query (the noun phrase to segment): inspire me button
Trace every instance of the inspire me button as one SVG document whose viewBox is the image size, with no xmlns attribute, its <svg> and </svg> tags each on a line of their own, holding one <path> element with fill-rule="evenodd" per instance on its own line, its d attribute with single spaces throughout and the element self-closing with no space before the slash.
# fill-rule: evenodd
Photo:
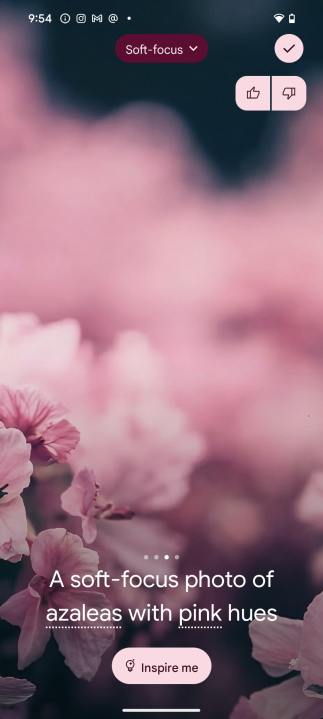
<svg viewBox="0 0 323 719">
<path fill-rule="evenodd" d="M 112 672 L 120 682 L 127 684 L 198 684 L 206 680 L 212 669 L 211 659 L 205 651 L 199 648 L 177 647 L 131 647 L 120 650 L 114 657 L 112 663 Z"/>
</svg>

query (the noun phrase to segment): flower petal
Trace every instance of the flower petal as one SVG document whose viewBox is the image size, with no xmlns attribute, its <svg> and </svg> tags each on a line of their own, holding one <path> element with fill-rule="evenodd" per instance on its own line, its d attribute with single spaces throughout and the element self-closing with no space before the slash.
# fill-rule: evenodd
<svg viewBox="0 0 323 719">
<path fill-rule="evenodd" d="M 47 451 L 50 458 L 55 461 L 63 463 L 67 461 L 70 453 L 75 449 L 79 442 L 80 438 L 80 433 L 67 419 L 62 419 L 43 430 L 42 435 L 44 444 L 43 445 Z"/>
<path fill-rule="evenodd" d="M 111 623 L 108 623 L 107 628 L 103 629 L 101 625 L 99 629 L 91 628 L 72 629 L 64 631 L 64 629 L 54 629 L 53 633 L 61 652 L 65 658 L 65 663 L 77 677 L 90 681 L 96 673 L 100 665 L 102 657 L 105 652 L 114 640 L 114 630 L 109 629 Z M 83 603 L 99 610 L 103 608 L 109 608 L 110 606 L 104 594 L 97 592 L 75 592 L 77 591 L 69 592 L 64 591 L 55 593 L 55 606 L 59 606 L 58 602 L 62 600 L 62 606 L 70 608 L 75 607 L 81 607 Z"/>
<path fill-rule="evenodd" d="M 45 629 L 46 623 L 46 605 L 41 604 L 41 597 L 35 592 L 31 593 L 30 589 L 26 589 L 14 595 L 5 603 L 0 608 L 0 617 L 5 620 L 14 625 L 20 626 L 21 630 L 18 643 L 18 668 L 23 669 L 42 655 L 49 640 L 50 636 L 50 631 Z"/>
<path fill-rule="evenodd" d="M 315 693 L 319 694 L 319 688 L 323 686 L 323 593 L 319 593 L 309 606 L 304 616 L 304 621 L 300 651 L 299 663 L 302 676 L 304 680 L 304 689 L 306 690 L 314 685 L 317 689 Z M 323 706 L 322 708 L 322 716 L 323 714 Z"/>
<path fill-rule="evenodd" d="M 274 623 L 267 620 L 263 622 L 253 621 L 250 625 L 249 630 L 250 636 L 253 646 L 253 650 L 252 654 L 253 658 L 260 662 L 267 673 L 272 676 L 283 676 L 291 671 L 290 664 L 292 660 L 298 658 L 301 638 L 302 625 L 302 621 L 279 617 Z"/>
<path fill-rule="evenodd" d="M 24 504 L 21 497 L 18 496 L 9 502 L 4 503 L 0 500 L 0 559 L 8 560 L 12 562 L 20 561 L 22 555 L 29 555 L 29 547 L 26 540 L 27 532 L 27 522 Z"/>
<path fill-rule="evenodd" d="M 29 682 L 25 679 L 21 679 L 12 677 L 0 677 L 0 705 L 14 705 L 25 701 L 33 695 L 36 689 L 35 685 Z"/>
<path fill-rule="evenodd" d="M 29 589 L 25 589 L 15 594 L 8 599 L 4 604 L 0 606 L 0 618 L 8 622 L 13 625 L 21 627 L 24 621 L 27 610 L 30 600 L 30 594 Z"/>
<path fill-rule="evenodd" d="M 62 509 L 72 516 L 86 517 L 94 509 L 94 505 L 98 490 L 98 486 L 96 480 L 94 472 L 86 469 L 81 470 L 73 479 L 71 485 L 61 496 Z"/>
<path fill-rule="evenodd" d="M 243 697 L 242 697 L 238 703 L 234 708 L 230 716 L 230 719 L 260 719 L 258 713 L 256 715 L 251 706 L 250 701 Z"/>
<path fill-rule="evenodd" d="M 323 714 L 322 702 L 314 699 L 310 699 L 303 694 L 302 687 L 302 681 L 300 677 L 296 677 L 283 682 L 276 686 L 257 692 L 250 697 L 251 708 L 259 719 L 321 719 Z"/>
<path fill-rule="evenodd" d="M 30 445 L 28 445 L 24 436 L 18 429 L 0 429 L 0 487 L 5 487 L 6 494 L 0 501 L 2 505 L 14 497 L 20 495 L 24 488 L 28 486 L 33 468 L 30 459 Z"/>
<path fill-rule="evenodd" d="M 82 531 L 84 542 L 87 544 L 92 544 L 96 540 L 97 534 L 97 527 L 96 520 L 89 517 L 87 517 L 82 520 Z"/>
<path fill-rule="evenodd" d="M 81 539 L 63 528 L 51 529 L 40 532 L 33 543 L 31 551 L 31 562 L 35 573 L 44 578 L 51 579 L 56 569 L 59 570 L 63 578 L 68 582 L 73 573 L 81 574 L 95 574 L 98 569 L 99 558 L 97 552 L 84 547 Z"/>
<path fill-rule="evenodd" d="M 33 461 L 50 461 L 65 462 L 71 450 L 75 449 L 79 441 L 80 436 L 78 431 L 72 424 L 61 417 L 64 410 L 62 405 L 53 403 L 46 397 L 40 394 L 38 390 L 28 386 L 17 389 L 12 389 L 4 385 L 0 385 L 0 419 L 7 428 L 16 428 L 23 432 L 27 440 L 33 446 Z"/>
<path fill-rule="evenodd" d="M 31 597 L 22 627 L 18 643 L 18 668 L 21 670 L 42 656 L 44 652 L 51 635 L 50 630 L 45 629 L 46 623 L 46 605 L 42 604 L 41 597 Z"/>
<path fill-rule="evenodd" d="M 53 404 L 39 393 L 38 390 L 28 386 L 16 389 L 10 388 L 4 385 L 0 385 L 0 419 L 7 428 L 17 428 L 26 435 L 31 431 L 36 435 L 38 428 L 42 427 L 44 423 L 50 424 L 58 418 L 58 411 L 61 416 L 61 407 Z"/>
</svg>

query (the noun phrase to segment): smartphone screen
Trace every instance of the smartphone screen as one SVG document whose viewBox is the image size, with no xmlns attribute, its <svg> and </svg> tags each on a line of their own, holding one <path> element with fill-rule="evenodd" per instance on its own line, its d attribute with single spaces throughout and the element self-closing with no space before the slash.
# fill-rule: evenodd
<svg viewBox="0 0 323 719">
<path fill-rule="evenodd" d="M 0 719 L 116 719 L 123 716 L 199 716 L 209 719 L 323 719 L 323 435 L 322 52 L 323 7 L 317 2 L 278 5 L 270 0 L 200 0 L 96 2 L 7 0 L 0 8 Z"/>
</svg>

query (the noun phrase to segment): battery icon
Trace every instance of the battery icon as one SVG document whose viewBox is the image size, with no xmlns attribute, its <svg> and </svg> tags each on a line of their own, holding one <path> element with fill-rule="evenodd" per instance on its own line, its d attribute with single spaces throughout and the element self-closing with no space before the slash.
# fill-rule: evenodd
<svg viewBox="0 0 323 719">
<path fill-rule="evenodd" d="M 290 13 L 289 16 L 289 23 L 291 24 L 295 24 L 296 20 L 296 15 L 294 13 Z"/>
</svg>

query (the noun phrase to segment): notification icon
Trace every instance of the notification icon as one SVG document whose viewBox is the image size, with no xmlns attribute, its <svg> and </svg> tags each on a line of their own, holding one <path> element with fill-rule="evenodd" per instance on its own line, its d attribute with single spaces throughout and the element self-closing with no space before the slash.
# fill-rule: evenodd
<svg viewBox="0 0 323 719">
<path fill-rule="evenodd" d="M 71 17 L 69 13 L 62 13 L 60 16 L 60 22 L 64 24 L 68 24 L 71 20 Z"/>
</svg>

